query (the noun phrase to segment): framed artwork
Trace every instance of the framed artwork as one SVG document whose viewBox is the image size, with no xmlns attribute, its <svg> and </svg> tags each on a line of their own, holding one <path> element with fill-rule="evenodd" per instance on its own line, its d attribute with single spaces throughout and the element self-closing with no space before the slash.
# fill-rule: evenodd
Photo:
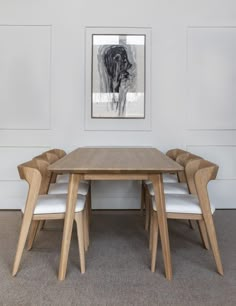
<svg viewBox="0 0 236 306">
<path fill-rule="evenodd" d="M 92 79 L 91 98 L 91 118 L 145 118 L 145 50 L 146 46 L 145 43 L 146 39 L 144 34 L 92 34 L 92 56 L 91 75 Z"/>
<path fill-rule="evenodd" d="M 150 123 L 150 30 L 149 28 L 96 28 L 88 27 L 86 30 L 86 100 L 85 112 L 86 128 L 89 129 L 133 130 L 137 123 L 140 123 L 140 130 L 147 129 L 147 123 Z"/>
</svg>

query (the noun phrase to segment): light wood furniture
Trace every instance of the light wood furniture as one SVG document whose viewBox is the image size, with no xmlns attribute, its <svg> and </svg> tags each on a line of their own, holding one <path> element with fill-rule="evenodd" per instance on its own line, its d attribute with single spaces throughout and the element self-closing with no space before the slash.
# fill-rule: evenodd
<svg viewBox="0 0 236 306">
<path fill-rule="evenodd" d="M 59 273 L 59 280 L 64 280 L 66 272 L 71 235 L 72 227 L 73 215 L 75 204 L 75 197 L 77 193 L 79 182 L 82 180 L 151 180 L 153 184 L 156 197 L 159 198 L 158 207 L 159 209 L 158 220 L 162 245 L 166 277 L 170 280 L 172 277 L 172 271 L 169 242 L 168 230 L 165 209 L 165 202 L 162 179 L 162 173 L 181 171 L 182 167 L 162 153 L 156 149 L 152 148 L 79 148 L 66 156 L 49 167 L 51 171 L 70 174 L 70 181 L 63 235 Z"/>
<path fill-rule="evenodd" d="M 35 157 L 34 158 L 47 160 L 48 161 L 51 163 L 52 163 L 59 159 L 63 158 L 66 154 L 66 153 L 64 150 L 56 148 L 43 152 L 42 154 Z M 58 182 L 63 183 L 68 183 L 69 181 L 69 179 L 67 175 L 61 175 L 54 173 L 53 174 L 51 179 L 51 183 L 54 183 Z"/>
<path fill-rule="evenodd" d="M 58 174 L 54 173 L 53 172 L 52 181 L 50 182 L 55 183 L 67 183 L 68 185 L 69 181 L 69 176 L 67 175 L 63 175 L 59 173 Z M 63 150 L 61 149 L 56 148 L 49 150 L 44 153 L 50 153 L 55 154 L 58 158 L 59 159 L 63 158 L 67 153 Z"/>
<path fill-rule="evenodd" d="M 172 160 L 177 161 L 177 158 L 181 155 L 188 153 L 190 152 L 177 148 L 174 149 L 168 150 L 166 153 L 166 155 L 172 159 Z M 176 175 L 167 174 L 163 177 L 163 181 L 167 183 L 174 183 L 176 179 Z M 184 171 L 179 171 L 181 172 L 177 172 L 177 181 L 181 182 L 180 179 L 180 177 L 183 172 Z"/>
<path fill-rule="evenodd" d="M 186 180 L 185 168 L 187 164 L 190 160 L 193 160 L 202 159 L 201 157 L 190 153 L 184 153 L 180 155 L 176 158 L 176 162 L 182 166 L 184 170 L 184 171 L 181 172 L 180 181 L 181 182 L 175 183 L 164 182 L 164 193 L 169 194 L 189 194 L 190 192 L 187 179 Z M 154 196 L 154 192 L 152 184 L 148 183 L 150 184 L 145 184 L 145 193 L 148 192 L 150 196 Z M 189 176 L 189 178 L 191 181 L 194 179 Z"/>
<path fill-rule="evenodd" d="M 145 192 L 146 190 L 145 186 L 146 186 L 152 182 L 148 180 L 142 182 L 141 193 L 141 210 L 143 214 L 144 209 L 146 210 L 145 219 L 145 230 L 147 231 L 149 226 L 149 222 L 150 216 L 149 207 L 145 205 L 146 198 L 147 196 Z M 172 173 L 164 173 L 162 177 L 164 183 L 178 183 L 179 179 L 179 173 L 182 173 L 182 171 L 178 171 L 180 172 Z M 167 151 L 166 154 L 168 157 L 175 161 L 179 155 L 186 153 L 189 153 L 186 151 L 181 149 L 175 148 L 177 149 L 172 149 Z"/>
<path fill-rule="evenodd" d="M 30 249 L 34 240 L 37 229 L 40 221 L 58 219 L 64 219 L 66 206 L 66 195 L 46 195 L 50 181 L 50 176 L 47 169 L 48 165 L 44 160 L 33 160 L 17 166 L 21 179 L 26 180 L 29 185 L 28 195 L 25 206 L 23 210 L 23 218 L 19 237 L 12 275 L 14 276 L 17 274 L 22 256 L 24 248 L 31 224 L 31 232 L 30 232 L 28 245 Z M 84 209 L 86 201 L 86 197 L 82 195 L 73 194 L 73 200 L 75 204 L 73 213 L 71 213 L 77 225 L 78 240 L 79 248 L 81 273 L 85 273 L 84 236 L 84 220 L 85 218 Z"/>
<path fill-rule="evenodd" d="M 172 159 L 172 160 L 176 160 L 176 159 L 180 154 L 187 153 L 187 152 L 188 151 L 177 148 L 173 148 L 175 149 L 171 149 L 166 152 L 166 155 Z"/>
<path fill-rule="evenodd" d="M 33 159 L 42 160 L 49 162 L 50 164 L 53 163 L 59 159 L 59 153 L 57 154 L 53 152 L 55 150 L 49 150 L 51 151 L 47 151 L 39 155 L 34 157 Z M 57 178 L 58 174 L 54 173 L 52 173 L 50 183 L 56 183 Z"/>
<path fill-rule="evenodd" d="M 174 219 L 185 219 L 198 220 L 203 236 L 203 240 L 207 241 L 207 235 L 210 241 L 217 268 L 219 274 L 223 275 L 223 267 L 221 261 L 212 214 L 215 209 L 210 203 L 207 190 L 207 185 L 209 181 L 215 179 L 218 171 L 218 166 L 208 161 L 201 159 L 190 160 L 186 165 L 185 171 L 191 194 L 185 195 L 174 195 L 172 194 L 166 195 L 166 206 L 167 218 Z M 151 199 L 152 214 L 151 215 L 152 220 L 151 225 L 152 227 L 150 231 L 151 249 L 152 253 L 151 266 L 152 273 L 155 271 L 157 246 L 159 221 L 158 220 L 159 209 L 158 204 L 159 200 L 156 196 Z"/>
<path fill-rule="evenodd" d="M 184 168 L 184 171 L 178 173 L 179 177 L 179 183 L 164 183 L 164 193 L 167 194 L 187 194 L 191 193 L 191 190 L 189 185 L 193 184 L 194 176 L 194 172 L 189 172 L 187 176 L 185 168 L 189 161 L 203 159 L 199 156 L 188 152 L 185 153 L 181 153 L 181 154 L 177 156 L 176 161 L 177 162 Z M 209 244 L 208 240 L 207 235 L 205 235 L 206 231 L 204 223 L 199 220 L 195 220 L 195 221 L 190 219 L 189 222 L 190 228 L 194 229 L 194 222 L 197 221 L 199 231 L 202 242 L 204 248 L 209 249 Z M 150 201 L 150 197 L 154 197 L 154 192 L 152 184 L 146 184 L 145 187 L 146 202 L 148 203 Z M 149 248 L 151 249 L 152 238 L 149 241 Z M 148 228 L 148 224 L 145 224 L 145 228 Z M 195 195 L 196 191 L 192 189 Z"/>
<path fill-rule="evenodd" d="M 66 154 L 66 152 L 64 150 L 56 148 L 49 150 L 44 153 L 52 153 L 56 155 L 57 155 L 58 159 L 63 158 Z"/>
<path fill-rule="evenodd" d="M 143 212 L 145 208 L 145 230 L 148 231 L 150 223 L 150 216 L 149 205 L 146 205 L 146 202 L 149 196 L 147 193 L 147 189 L 151 188 L 154 193 L 153 189 L 152 182 L 148 180 L 142 182 L 141 195 L 141 211 Z M 178 182 L 184 182 L 183 177 L 184 179 L 184 171 L 182 170 L 183 171 L 179 171 L 176 173 L 168 173 L 163 174 L 164 190 L 165 194 L 167 190 L 169 193 L 173 187 L 178 186 Z M 173 160 L 177 162 L 178 157 L 184 155 L 188 154 L 190 153 L 186 151 L 181 149 L 175 148 L 177 149 L 172 149 L 166 152 L 166 155 Z M 185 187 L 182 189 L 186 189 Z M 171 184 L 176 184 L 174 185 Z"/>
<path fill-rule="evenodd" d="M 43 181 L 47 182 L 47 189 L 44 191 L 48 194 L 68 194 L 68 183 L 62 183 L 52 182 L 52 178 L 56 177 L 57 173 L 53 173 L 48 170 L 48 166 L 52 163 L 58 160 L 58 155 L 50 151 L 49 151 L 40 155 L 33 158 L 33 159 L 38 161 L 39 166 L 45 170 L 41 172 Z M 89 224 L 90 220 L 91 200 L 91 189 L 90 184 L 86 181 L 81 181 L 78 189 L 78 193 L 86 197 L 85 215 L 86 217 L 83 224 L 84 226 L 84 234 L 85 250 L 87 251 L 89 244 Z M 46 221 L 41 220 L 38 224 L 38 229 L 30 228 L 29 236 L 32 236 L 30 232 L 36 230 L 34 237 L 35 238 L 38 232 L 43 229 Z M 28 245 L 27 250 L 32 249 L 33 239 Z M 50 180 L 49 182 L 49 178 L 51 178 Z"/>
<path fill-rule="evenodd" d="M 67 193 L 69 181 L 69 175 L 57 174 L 59 173 L 51 172 L 53 173 L 47 175 L 51 175 L 50 186 L 49 184 L 48 193 L 51 194 L 58 194 Z M 87 218 L 86 222 L 90 223 L 91 217 L 91 210 L 92 212 L 91 203 L 91 188 L 90 181 L 81 181 L 79 187 L 78 194 L 86 195 L 86 214 Z M 58 160 L 62 158 L 66 155 L 66 151 L 59 149 L 52 149 L 45 152 L 40 155 L 34 157 L 33 159 L 42 160 L 46 161 L 50 164 L 51 164 Z M 89 243 L 89 234 L 85 234 L 85 240 L 85 244 L 88 249 Z M 45 222 L 41 222 L 39 228 L 39 230 L 44 227 Z M 87 231 L 84 232 L 87 233 Z"/>
</svg>

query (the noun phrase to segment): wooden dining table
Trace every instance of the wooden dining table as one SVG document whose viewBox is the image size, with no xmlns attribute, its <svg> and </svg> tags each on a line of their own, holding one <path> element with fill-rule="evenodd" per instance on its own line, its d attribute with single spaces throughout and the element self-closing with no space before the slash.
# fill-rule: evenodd
<svg viewBox="0 0 236 306">
<path fill-rule="evenodd" d="M 78 187 L 81 180 L 150 180 L 153 184 L 158 210 L 157 219 L 160 233 L 166 278 L 172 280 L 172 269 L 170 249 L 168 229 L 165 206 L 165 199 L 163 185 L 162 174 L 167 173 L 180 171 L 184 170 L 181 166 L 157 149 L 148 147 L 92 147 L 81 147 L 68 154 L 56 162 L 49 166 L 49 170 L 58 173 L 69 174 L 70 176 L 66 209 L 64 224 L 61 253 L 58 277 L 59 280 L 65 280 L 72 230 Z"/>
</svg>

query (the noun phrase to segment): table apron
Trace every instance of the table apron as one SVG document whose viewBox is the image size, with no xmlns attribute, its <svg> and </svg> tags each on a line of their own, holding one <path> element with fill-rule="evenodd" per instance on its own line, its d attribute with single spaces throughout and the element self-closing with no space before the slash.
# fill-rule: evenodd
<svg viewBox="0 0 236 306">
<path fill-rule="evenodd" d="M 82 175 L 84 180 L 149 180 L 149 175 L 147 174 L 84 174 Z"/>
</svg>

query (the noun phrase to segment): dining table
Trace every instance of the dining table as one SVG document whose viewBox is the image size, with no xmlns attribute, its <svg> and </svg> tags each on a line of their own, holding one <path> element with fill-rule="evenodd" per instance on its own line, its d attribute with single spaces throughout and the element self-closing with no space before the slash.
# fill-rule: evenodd
<svg viewBox="0 0 236 306">
<path fill-rule="evenodd" d="M 80 147 L 71 152 L 49 166 L 49 170 L 55 173 L 66 174 L 70 176 L 68 188 L 68 192 L 65 215 L 59 268 L 58 277 L 59 280 L 64 280 L 66 275 L 67 265 L 71 239 L 74 215 L 78 189 L 80 181 L 85 180 L 95 181 L 100 180 L 118 180 L 134 180 L 143 181 L 148 180 L 152 182 L 154 190 L 157 206 L 157 219 L 162 247 L 162 252 L 166 278 L 172 280 L 172 269 L 168 229 L 165 205 L 165 198 L 162 178 L 164 173 L 175 173 L 184 169 L 182 167 L 159 150 L 151 147 Z"/>
</svg>

